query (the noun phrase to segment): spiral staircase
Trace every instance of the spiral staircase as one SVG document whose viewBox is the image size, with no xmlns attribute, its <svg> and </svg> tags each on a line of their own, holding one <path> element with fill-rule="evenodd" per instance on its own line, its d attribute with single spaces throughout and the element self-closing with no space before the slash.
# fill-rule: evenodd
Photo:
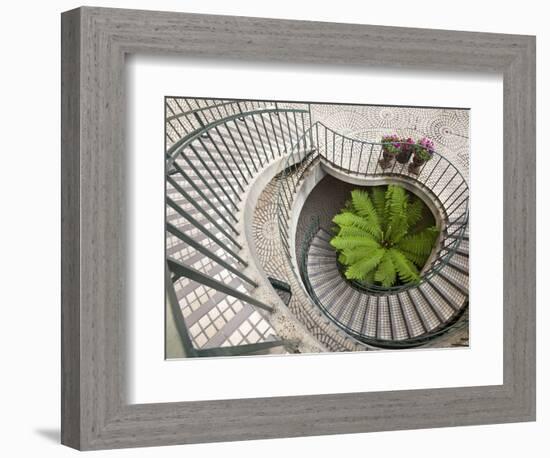
<svg viewBox="0 0 550 458">
<path fill-rule="evenodd" d="M 407 165 L 395 162 L 385 170 L 380 166 L 381 144 L 352 133 L 347 136 L 335 130 L 314 105 L 210 99 L 166 98 L 166 357 L 227 356 L 252 354 L 393 349 L 440 345 L 444 337 L 468 326 L 468 185 L 462 168 L 438 153 L 416 175 L 409 172 Z M 434 213 L 441 233 L 430 259 L 421 273 L 421 282 L 383 290 L 350 282 L 341 275 L 329 238 L 328 220 L 307 216 L 307 197 L 326 175 L 359 186 L 399 183 L 423 199 Z"/>
</svg>

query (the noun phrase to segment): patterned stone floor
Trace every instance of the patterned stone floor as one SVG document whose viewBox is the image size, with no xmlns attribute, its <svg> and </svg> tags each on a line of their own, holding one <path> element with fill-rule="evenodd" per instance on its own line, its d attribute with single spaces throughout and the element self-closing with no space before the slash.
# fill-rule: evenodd
<svg viewBox="0 0 550 458">
<path fill-rule="evenodd" d="M 264 188 L 257 202 L 253 220 L 253 229 L 255 236 L 255 250 L 261 265 L 266 275 L 289 284 L 292 290 L 292 295 L 287 306 L 295 318 L 299 320 L 316 340 L 332 351 L 351 351 L 364 349 L 364 346 L 358 344 L 350 339 L 325 317 L 311 302 L 302 288 L 296 280 L 282 249 L 277 221 L 277 208 L 278 176 Z"/>
<path fill-rule="evenodd" d="M 434 141 L 436 151 L 444 156 L 460 169 L 467 180 L 469 176 L 469 110 L 454 109 L 414 108 L 379 106 L 364 106 L 311 104 L 312 123 L 319 121 L 339 133 L 355 139 L 374 142 L 379 142 L 383 135 L 396 133 L 400 136 L 410 137 L 415 140 L 424 135 Z"/>
</svg>

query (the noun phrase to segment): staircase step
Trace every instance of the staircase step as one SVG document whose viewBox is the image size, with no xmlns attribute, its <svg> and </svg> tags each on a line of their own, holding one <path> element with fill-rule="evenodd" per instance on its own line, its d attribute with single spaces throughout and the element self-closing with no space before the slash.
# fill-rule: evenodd
<svg viewBox="0 0 550 458">
<path fill-rule="evenodd" d="M 409 330 L 411 337 L 417 336 L 427 332 L 428 328 L 427 323 L 423 321 L 423 317 L 415 305 L 408 291 L 406 291 L 398 295 L 406 319 L 409 324 Z"/>
<path fill-rule="evenodd" d="M 393 340 L 393 330 L 389 307 L 389 302 L 387 296 L 380 296 L 379 301 L 378 307 L 377 324 L 377 332 L 378 338 L 386 340 Z"/>
<path fill-rule="evenodd" d="M 409 337 L 408 322 L 407 324 L 406 319 L 397 295 L 392 295 L 388 296 L 388 307 L 392 329 L 393 340 L 401 340 L 405 339 Z"/>
<path fill-rule="evenodd" d="M 442 278 L 449 284 L 458 291 L 464 296 L 466 297 L 468 296 L 467 285 L 465 286 L 457 279 L 450 276 L 445 270 L 450 268 L 447 266 L 440 271 L 438 275 Z M 462 276 L 461 280 L 464 282 L 464 274 L 457 274 Z"/>
<path fill-rule="evenodd" d="M 445 322 L 445 318 L 439 309 L 439 308 L 435 302 L 434 302 L 436 298 L 429 297 L 431 296 L 425 292 L 422 286 L 409 291 L 414 299 L 415 304 L 418 310 L 422 310 L 424 317 L 427 321 L 429 329 L 430 330 L 439 325 Z"/>
<path fill-rule="evenodd" d="M 458 308 L 458 305 L 455 299 L 442 284 L 443 280 L 437 276 L 427 281 L 423 286 L 426 285 L 423 291 L 427 292 L 431 289 L 444 300 L 437 301 L 436 307 L 441 314 L 442 318 L 442 322 L 446 322 Z"/>
</svg>

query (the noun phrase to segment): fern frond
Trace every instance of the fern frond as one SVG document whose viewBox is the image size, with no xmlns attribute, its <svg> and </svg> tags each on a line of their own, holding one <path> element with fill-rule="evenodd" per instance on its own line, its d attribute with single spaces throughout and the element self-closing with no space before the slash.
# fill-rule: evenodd
<svg viewBox="0 0 550 458">
<path fill-rule="evenodd" d="M 407 222 L 409 227 L 413 227 L 421 220 L 424 207 L 424 204 L 419 198 L 415 197 L 407 206 Z"/>
<path fill-rule="evenodd" d="M 388 226 L 385 238 L 394 244 L 399 242 L 403 237 L 407 235 L 409 227 L 408 226 L 406 213 L 401 215 L 396 215 Z"/>
<path fill-rule="evenodd" d="M 336 233 L 339 237 L 343 237 L 364 236 L 372 237 L 372 235 L 362 229 L 352 226 L 346 226 L 339 228 L 339 229 Z"/>
<path fill-rule="evenodd" d="M 395 283 L 396 279 L 396 270 L 390 254 L 388 250 L 386 250 L 384 256 L 379 264 L 374 276 L 375 281 L 379 282 L 384 287 L 390 287 Z"/>
<path fill-rule="evenodd" d="M 345 237 L 337 236 L 331 239 L 330 244 L 335 248 L 339 250 L 353 249 L 360 247 L 377 248 L 381 245 L 377 241 L 368 234 L 364 234 L 363 236 L 355 236 Z"/>
<path fill-rule="evenodd" d="M 380 247 L 381 246 L 374 246 L 370 247 L 362 246 L 358 246 L 360 247 L 350 248 L 342 250 L 341 255 L 345 265 L 351 265 L 359 261 L 364 258 L 368 258 L 373 256 Z M 339 260 L 341 261 L 339 256 Z"/>
<path fill-rule="evenodd" d="M 332 221 L 337 224 L 341 227 L 353 227 L 361 229 L 370 234 L 378 240 L 380 240 L 381 236 L 382 235 L 380 231 L 379 226 L 368 219 L 350 212 L 344 211 L 334 217 Z"/>
<path fill-rule="evenodd" d="M 370 271 L 377 267 L 380 262 L 386 251 L 384 248 L 378 248 L 371 256 L 363 259 L 353 264 L 348 267 L 345 273 L 346 278 L 351 279 L 360 280 L 364 280 Z"/>
<path fill-rule="evenodd" d="M 377 232 L 381 233 L 380 223 L 379 219 L 378 214 L 370 198 L 368 192 L 356 189 L 351 192 L 353 207 L 356 214 L 365 218 L 372 223 L 373 227 L 377 227 Z"/>
<path fill-rule="evenodd" d="M 407 195 L 403 187 L 389 184 L 386 193 L 386 204 L 385 208 L 387 219 L 387 223 L 386 238 L 390 240 L 392 243 L 396 243 L 407 233 L 408 228 L 406 212 L 407 204 Z"/>
<path fill-rule="evenodd" d="M 338 260 L 341 264 L 345 265 L 349 265 L 347 258 L 344 252 L 342 250 L 338 256 Z"/>
<path fill-rule="evenodd" d="M 372 190 L 372 197 L 371 199 L 378 215 L 382 231 L 385 230 L 386 223 L 385 206 L 385 191 L 380 187 L 374 187 Z"/>
<path fill-rule="evenodd" d="M 419 272 L 414 263 L 408 260 L 402 252 L 397 249 L 392 248 L 388 250 L 389 255 L 390 255 L 396 270 L 399 277 L 404 283 L 417 282 L 420 280 Z"/>
<path fill-rule="evenodd" d="M 398 249 L 405 255 L 405 257 L 415 264 L 420 268 L 422 268 L 425 264 L 428 257 L 429 256 L 416 254 L 405 250 L 401 248 Z"/>
<path fill-rule="evenodd" d="M 396 244 L 396 247 L 402 250 L 426 257 L 431 253 L 434 243 L 438 236 L 439 230 L 435 227 L 430 227 L 416 234 L 406 236 Z"/>
<path fill-rule="evenodd" d="M 375 277 L 374 279 L 375 271 L 374 269 L 367 273 L 363 281 L 368 284 L 372 284 L 371 285 L 375 283 Z"/>
<path fill-rule="evenodd" d="M 344 204 L 343 210 L 348 211 L 353 211 L 353 204 L 351 199 L 347 199 Z"/>
</svg>

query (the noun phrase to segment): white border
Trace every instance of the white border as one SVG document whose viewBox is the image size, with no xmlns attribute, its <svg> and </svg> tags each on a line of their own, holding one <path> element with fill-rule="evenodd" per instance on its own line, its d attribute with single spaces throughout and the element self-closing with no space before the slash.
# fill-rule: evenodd
<svg viewBox="0 0 550 458">
<path fill-rule="evenodd" d="M 128 229 L 130 295 L 128 357 L 129 403 L 141 403 L 243 398 L 502 384 L 502 261 L 503 201 L 502 178 L 502 77 L 498 75 L 390 70 L 361 67 L 344 67 L 253 64 L 131 56 L 127 63 L 129 158 L 131 165 L 129 169 L 130 223 Z M 163 112 L 165 95 L 355 103 L 391 105 L 471 107 L 471 248 L 470 255 L 471 347 L 466 349 L 387 351 L 338 354 L 200 359 L 164 361 L 164 237 Z"/>
</svg>

